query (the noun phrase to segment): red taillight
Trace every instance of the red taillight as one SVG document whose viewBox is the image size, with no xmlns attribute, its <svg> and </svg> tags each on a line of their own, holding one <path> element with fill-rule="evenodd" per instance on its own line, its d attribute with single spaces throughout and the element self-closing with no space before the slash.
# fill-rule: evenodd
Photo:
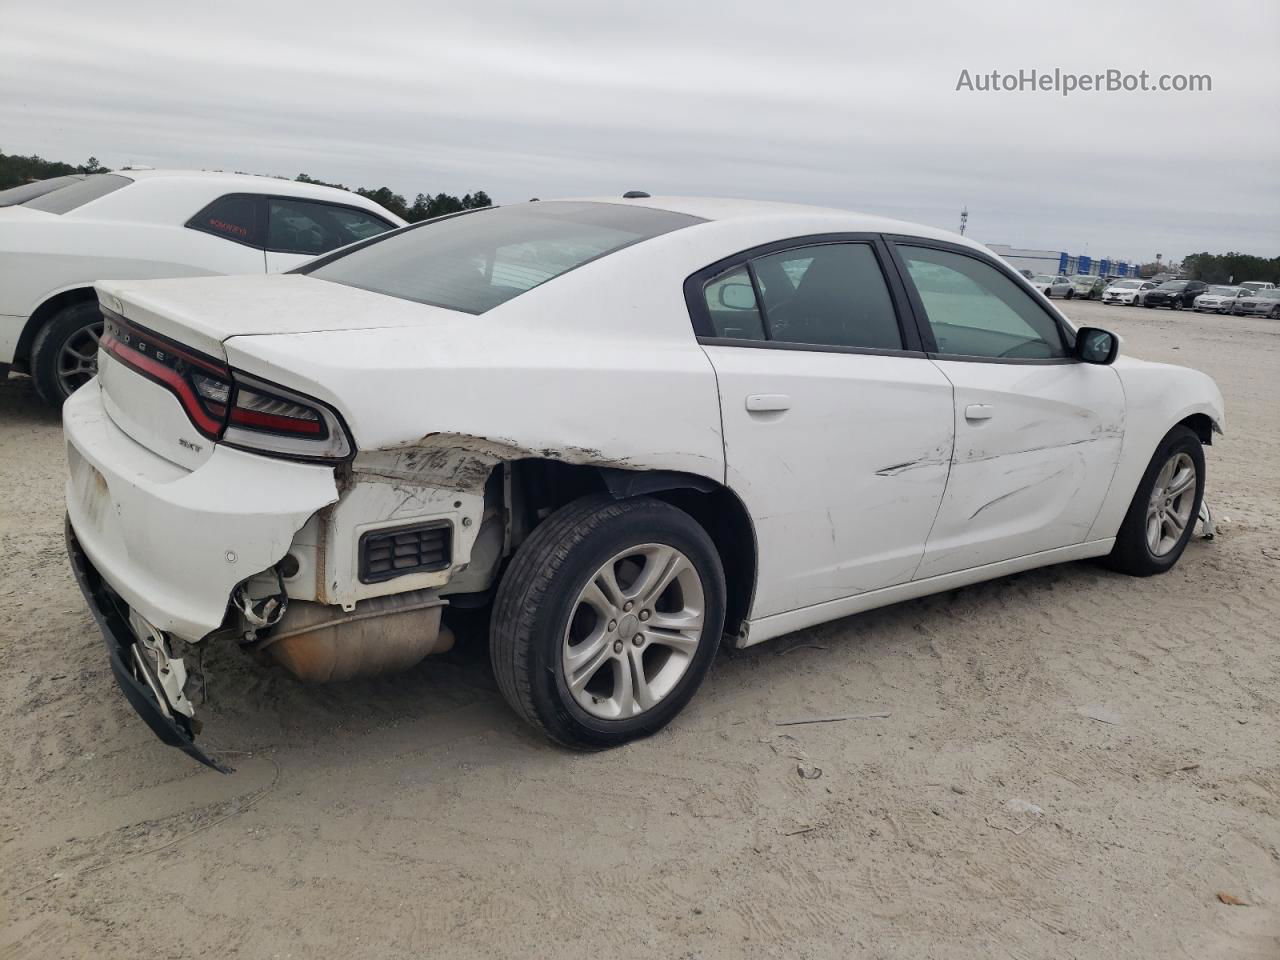
<svg viewBox="0 0 1280 960">
<path fill-rule="evenodd" d="M 170 390 L 177 398 L 195 427 L 208 438 L 216 439 L 222 431 L 226 414 L 226 403 L 231 387 L 230 369 L 212 358 L 194 352 L 162 337 L 128 323 L 120 316 L 104 309 L 104 330 L 100 343 L 101 348 L 133 370 Z"/>
<path fill-rule="evenodd" d="M 223 442 L 246 449 L 299 458 L 333 460 L 345 458 L 352 451 L 346 430 L 335 412 L 319 401 L 236 370 L 233 374 L 234 390 L 227 424 L 222 437 Z"/>
<path fill-rule="evenodd" d="M 205 437 L 254 452 L 302 459 L 341 460 L 353 449 L 338 415 L 325 404 L 272 383 L 230 369 L 227 365 L 128 322 L 122 316 L 104 308 L 104 332 L 99 346 L 123 364 L 172 392 L 193 424 Z"/>
</svg>

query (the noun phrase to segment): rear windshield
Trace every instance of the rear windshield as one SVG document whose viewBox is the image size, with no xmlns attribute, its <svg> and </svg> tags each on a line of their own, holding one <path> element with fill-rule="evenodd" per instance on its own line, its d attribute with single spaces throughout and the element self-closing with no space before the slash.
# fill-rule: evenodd
<svg viewBox="0 0 1280 960">
<path fill-rule="evenodd" d="M 67 175 L 28 183 L 0 191 L 0 207 L 5 207 L 24 204 L 33 199 L 44 195 L 72 183 L 85 179 L 84 175 Z"/>
<path fill-rule="evenodd" d="M 408 300 L 478 315 L 581 265 L 633 244 L 703 221 L 697 217 L 639 206 L 593 202 L 550 201 L 490 208 L 401 230 L 299 271 L 323 279 Z"/>
<path fill-rule="evenodd" d="M 133 182 L 130 178 L 114 174 L 93 174 L 61 186 L 52 191 L 44 193 L 23 203 L 29 208 L 56 214 L 64 214 L 125 186 Z"/>
</svg>

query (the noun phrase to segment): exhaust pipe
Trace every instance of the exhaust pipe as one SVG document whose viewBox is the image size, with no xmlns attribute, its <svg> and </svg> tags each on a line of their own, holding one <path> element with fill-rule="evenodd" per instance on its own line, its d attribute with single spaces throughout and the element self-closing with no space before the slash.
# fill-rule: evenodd
<svg viewBox="0 0 1280 960">
<path fill-rule="evenodd" d="M 409 669 L 429 655 L 449 651 L 455 641 L 452 632 L 440 623 L 445 602 L 431 591 L 422 590 L 359 601 L 350 613 L 339 607 L 307 601 L 291 601 L 278 622 L 277 629 L 257 646 L 301 680 L 314 683 L 337 682 Z"/>
</svg>

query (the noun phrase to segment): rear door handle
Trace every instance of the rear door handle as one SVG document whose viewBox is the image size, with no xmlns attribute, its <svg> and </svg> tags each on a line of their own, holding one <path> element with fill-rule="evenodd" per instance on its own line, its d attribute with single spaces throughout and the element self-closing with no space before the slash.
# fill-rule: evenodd
<svg viewBox="0 0 1280 960">
<path fill-rule="evenodd" d="M 969 404 L 965 410 L 965 416 L 968 421 L 979 421 L 991 419 L 993 415 L 993 409 L 991 405 L 985 404 Z"/>
<path fill-rule="evenodd" d="M 788 395 L 780 394 L 762 394 L 758 395 L 748 395 L 745 402 L 746 408 L 749 412 L 778 412 L 790 409 L 791 399 Z"/>
</svg>

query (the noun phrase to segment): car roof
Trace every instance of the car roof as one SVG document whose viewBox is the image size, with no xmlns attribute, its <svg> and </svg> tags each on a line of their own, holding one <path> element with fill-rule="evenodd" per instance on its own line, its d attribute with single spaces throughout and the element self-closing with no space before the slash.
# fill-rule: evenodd
<svg viewBox="0 0 1280 960">
<path fill-rule="evenodd" d="M 794 221 L 809 229 L 825 220 L 830 232 L 885 233 L 943 240 L 985 250 L 980 244 L 953 232 L 929 226 L 882 216 L 823 206 L 762 200 L 701 196 L 655 196 L 625 200 L 616 195 L 567 198 L 579 201 L 641 206 L 694 216 L 708 221 L 725 222 L 768 221 L 783 227 L 785 221 Z"/>
<path fill-rule="evenodd" d="M 239 187 L 257 192 L 269 190 L 289 195 L 327 197 L 331 199 L 342 197 L 359 197 L 354 192 L 334 187 L 271 176 L 210 170 L 159 169 L 145 168 L 133 169 L 123 168 L 111 172 L 137 181 L 181 179 L 199 181 L 214 181 L 225 184 L 230 188 Z"/>
<path fill-rule="evenodd" d="M 176 209 L 190 213 L 224 193 L 246 192 L 278 195 L 325 201 L 369 210 L 398 226 L 403 225 L 403 220 L 374 201 L 353 192 L 333 187 L 266 176 L 218 171 L 169 169 L 120 169 L 110 172 L 147 187 L 143 191 L 122 190 L 109 193 L 70 212 L 71 219 L 110 219 L 115 218 L 168 220 Z"/>
</svg>

